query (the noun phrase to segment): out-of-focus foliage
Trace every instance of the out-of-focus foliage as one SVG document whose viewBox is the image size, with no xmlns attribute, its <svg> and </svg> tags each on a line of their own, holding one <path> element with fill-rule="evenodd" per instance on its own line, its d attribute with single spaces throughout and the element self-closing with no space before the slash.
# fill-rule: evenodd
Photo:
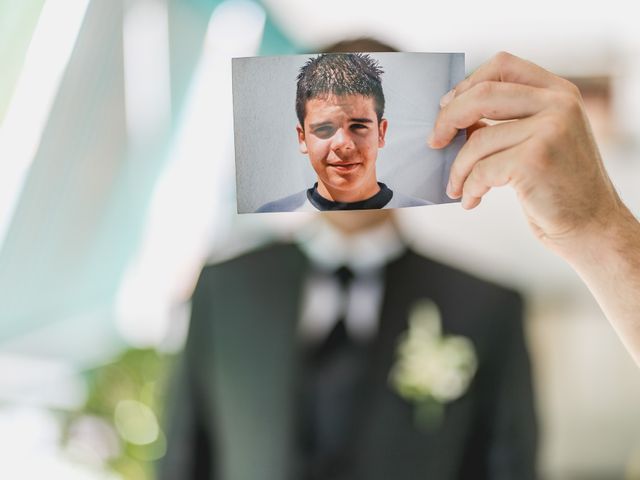
<svg viewBox="0 0 640 480">
<path fill-rule="evenodd" d="M 154 478 L 154 463 L 166 453 L 166 439 L 162 422 L 168 375 L 173 356 L 163 354 L 151 349 L 132 349 L 124 352 L 111 363 L 87 372 L 89 391 L 87 402 L 81 410 L 73 413 L 68 418 L 65 441 L 69 441 L 74 424 L 87 417 L 98 418 L 111 427 L 111 432 L 116 432 L 119 445 L 115 455 L 107 459 L 107 466 L 127 480 L 150 480 Z"/>
</svg>

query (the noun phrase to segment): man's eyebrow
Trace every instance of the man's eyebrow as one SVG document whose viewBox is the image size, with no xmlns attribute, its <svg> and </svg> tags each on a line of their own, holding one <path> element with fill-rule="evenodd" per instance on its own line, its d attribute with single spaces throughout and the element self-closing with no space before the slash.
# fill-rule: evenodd
<svg viewBox="0 0 640 480">
<path fill-rule="evenodd" d="M 372 123 L 374 122 L 372 119 L 364 117 L 365 118 L 350 118 L 351 123 L 352 122 L 363 123 Z"/>
<path fill-rule="evenodd" d="M 354 118 L 350 118 L 349 120 L 350 122 L 363 123 L 374 123 L 374 120 L 366 117 L 358 117 Z M 308 126 L 312 129 L 314 129 L 326 126 L 333 126 L 333 123 L 329 121 L 323 121 L 325 122 L 312 123 Z"/>
</svg>

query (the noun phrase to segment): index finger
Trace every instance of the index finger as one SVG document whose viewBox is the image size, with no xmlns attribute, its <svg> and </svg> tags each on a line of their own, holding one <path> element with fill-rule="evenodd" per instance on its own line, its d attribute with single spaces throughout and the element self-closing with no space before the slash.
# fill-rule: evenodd
<svg viewBox="0 0 640 480">
<path fill-rule="evenodd" d="M 529 61 L 520 58 L 506 52 L 500 52 L 493 57 L 487 62 L 482 65 L 465 79 L 458 83 L 443 99 L 447 97 L 446 103 L 479 83 L 486 81 L 494 81 L 516 83 L 542 88 L 549 88 L 556 89 L 564 87 L 568 82 L 537 65 Z"/>
<path fill-rule="evenodd" d="M 440 99 L 440 107 L 444 109 L 453 100 L 477 85 L 484 82 L 501 82 L 519 84 L 539 88 L 547 88 L 553 90 L 565 90 L 575 88 L 570 82 L 554 74 L 531 62 L 505 52 L 499 52 L 465 79 L 460 82 Z M 429 136 L 428 142 L 432 149 L 435 135 L 435 129 Z M 439 148 L 447 145 L 437 142 Z M 436 121 L 442 117 L 442 109 Z"/>
<path fill-rule="evenodd" d="M 550 96 L 547 90 L 513 83 L 499 82 L 482 82 L 465 93 L 459 95 L 439 112 L 429 139 L 429 145 L 433 148 L 440 148 L 448 144 L 460 129 L 466 128 L 483 119 L 498 120 L 512 120 L 531 116 L 543 110 L 550 103 Z"/>
</svg>

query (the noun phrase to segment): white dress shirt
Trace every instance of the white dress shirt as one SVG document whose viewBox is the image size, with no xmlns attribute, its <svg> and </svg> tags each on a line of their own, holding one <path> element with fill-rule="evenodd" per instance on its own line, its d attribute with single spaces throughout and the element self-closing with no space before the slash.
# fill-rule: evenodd
<svg viewBox="0 0 640 480">
<path fill-rule="evenodd" d="M 312 271 L 305 282 L 299 328 L 300 335 L 305 343 L 316 343 L 323 340 L 330 333 L 338 319 L 343 317 L 348 334 L 355 340 L 366 341 L 372 338 L 377 332 L 384 287 L 383 274 L 385 265 L 401 255 L 406 248 L 394 226 L 389 220 L 357 234 L 345 235 L 326 221 L 318 221 L 311 229 L 304 232 L 299 239 L 299 244 L 311 261 Z M 343 266 L 349 268 L 354 276 L 345 292 L 332 272 Z"/>
</svg>

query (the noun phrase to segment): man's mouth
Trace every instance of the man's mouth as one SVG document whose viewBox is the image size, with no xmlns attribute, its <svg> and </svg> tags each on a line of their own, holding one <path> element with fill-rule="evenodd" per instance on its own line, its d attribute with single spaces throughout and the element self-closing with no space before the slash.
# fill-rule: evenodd
<svg viewBox="0 0 640 480">
<path fill-rule="evenodd" d="M 335 163 L 333 164 L 329 164 L 329 166 L 342 173 L 347 172 L 349 172 L 354 170 L 361 164 L 359 163 Z"/>
</svg>

